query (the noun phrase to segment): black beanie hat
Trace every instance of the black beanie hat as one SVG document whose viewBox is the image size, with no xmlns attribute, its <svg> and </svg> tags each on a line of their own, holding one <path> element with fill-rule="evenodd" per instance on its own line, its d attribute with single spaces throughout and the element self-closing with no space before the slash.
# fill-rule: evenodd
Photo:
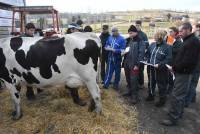
<svg viewBox="0 0 200 134">
<path fill-rule="evenodd" d="M 128 32 L 138 32 L 137 28 L 133 25 L 131 25 L 128 30 Z"/>
</svg>

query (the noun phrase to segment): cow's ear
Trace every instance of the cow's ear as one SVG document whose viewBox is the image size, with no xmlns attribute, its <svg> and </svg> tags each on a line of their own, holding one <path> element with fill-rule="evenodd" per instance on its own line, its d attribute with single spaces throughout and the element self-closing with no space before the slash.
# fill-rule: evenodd
<svg viewBox="0 0 200 134">
<path fill-rule="evenodd" d="M 10 46 L 13 51 L 16 52 L 22 45 L 23 41 L 21 37 L 14 37 L 12 38 L 11 38 L 10 42 Z"/>
</svg>

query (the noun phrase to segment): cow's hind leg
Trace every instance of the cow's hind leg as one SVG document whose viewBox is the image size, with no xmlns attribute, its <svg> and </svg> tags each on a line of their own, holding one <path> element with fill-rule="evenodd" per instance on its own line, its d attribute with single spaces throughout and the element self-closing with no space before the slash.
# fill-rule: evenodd
<svg viewBox="0 0 200 134">
<path fill-rule="evenodd" d="M 102 112 L 102 107 L 100 94 L 100 90 L 98 86 L 94 80 L 89 80 L 91 81 L 86 82 L 86 85 L 92 97 L 92 99 L 91 106 L 89 110 L 91 110 L 95 109 L 95 112 L 99 114 Z"/>
<path fill-rule="evenodd" d="M 14 112 L 12 114 L 14 120 L 17 120 L 21 118 L 22 116 L 20 102 L 20 94 L 19 89 L 22 88 L 18 86 L 20 85 L 14 86 L 10 84 L 8 86 L 11 96 L 14 106 Z"/>
<path fill-rule="evenodd" d="M 81 106 L 85 106 L 87 103 L 81 99 L 78 92 L 78 88 L 71 88 L 66 85 L 65 88 L 69 89 L 70 93 L 74 103 Z"/>
</svg>

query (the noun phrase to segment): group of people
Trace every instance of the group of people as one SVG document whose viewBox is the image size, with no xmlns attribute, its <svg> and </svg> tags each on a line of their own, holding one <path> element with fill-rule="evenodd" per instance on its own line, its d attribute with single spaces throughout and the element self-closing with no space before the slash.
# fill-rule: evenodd
<svg viewBox="0 0 200 134">
<path fill-rule="evenodd" d="M 192 25 L 188 22 L 183 23 L 179 28 L 175 27 L 170 27 L 168 32 L 161 30 L 157 30 L 154 36 L 154 42 L 150 44 L 149 43 L 147 36 L 142 30 L 142 21 L 136 21 L 134 25 L 131 25 L 127 30 L 129 37 L 125 39 L 119 32 L 118 27 L 112 27 L 110 34 L 108 25 L 103 25 L 100 37 L 102 45 L 101 54 L 101 75 L 103 87 L 107 90 L 111 84 L 113 84 L 113 88 L 118 91 L 120 87 L 121 69 L 123 66 L 127 84 L 127 92 L 123 95 L 130 98 L 131 104 L 136 104 L 139 100 L 139 89 L 144 88 L 144 66 L 147 65 L 148 83 L 148 95 L 145 101 L 154 101 L 156 84 L 159 92 L 159 100 L 155 104 L 156 107 L 163 107 L 165 104 L 167 99 L 167 95 L 171 95 L 171 106 L 169 110 L 168 117 L 161 122 L 162 125 L 171 126 L 176 125 L 179 119 L 183 117 L 183 113 L 184 107 L 188 107 L 192 103 L 196 101 L 196 89 L 200 74 L 200 24 L 196 24 L 193 29 Z M 93 30 L 90 26 L 86 26 L 82 31 L 77 24 L 72 23 L 69 26 L 66 34 L 70 34 L 76 32 L 92 32 Z M 33 37 L 36 29 L 33 23 L 28 23 L 26 26 L 26 32 L 21 36 L 29 37 Z M 71 92 L 74 102 L 82 106 L 86 105 L 86 103 L 80 99 L 77 90 L 72 89 Z M 33 90 L 27 90 L 26 97 L 30 99 L 35 96 Z M 111 82 L 113 77 L 113 73 L 115 73 L 114 82 Z M 43 90 L 37 89 L 39 93 Z"/>
<path fill-rule="evenodd" d="M 155 90 L 157 85 L 159 95 L 159 100 L 155 104 L 156 107 L 162 107 L 166 104 L 167 96 L 170 96 L 170 102 L 171 106 L 168 114 L 168 118 L 161 121 L 161 124 L 167 126 L 173 126 L 177 124 L 181 117 L 182 119 L 184 107 L 188 107 L 191 103 L 196 101 L 196 90 L 200 73 L 200 24 L 196 24 L 193 28 L 190 22 L 185 22 L 179 27 L 170 27 L 168 32 L 158 29 L 154 35 L 154 42 L 149 45 L 148 39 L 145 33 L 141 30 L 142 22 L 140 21 L 136 21 L 135 25 L 131 25 L 128 30 L 129 37 L 126 39 L 120 34 L 117 27 L 113 27 L 110 34 L 108 25 L 104 25 L 100 37 L 102 43 L 101 62 L 101 75 L 103 87 L 108 90 L 109 85 L 113 83 L 113 88 L 118 91 L 120 81 L 121 69 L 123 66 L 127 84 L 127 92 L 123 95 L 130 98 L 131 104 L 136 104 L 139 100 L 139 89 L 144 87 L 144 66 L 147 65 L 148 83 L 148 95 L 145 101 L 154 101 L 155 97 Z M 113 73 L 115 73 L 113 82 L 112 83 Z"/>
</svg>

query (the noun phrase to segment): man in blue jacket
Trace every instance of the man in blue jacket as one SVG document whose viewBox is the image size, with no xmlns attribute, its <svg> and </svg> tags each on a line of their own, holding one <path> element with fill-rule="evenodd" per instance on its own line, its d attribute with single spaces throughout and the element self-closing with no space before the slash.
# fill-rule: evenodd
<svg viewBox="0 0 200 134">
<path fill-rule="evenodd" d="M 113 72 L 115 72 L 115 79 L 113 84 L 113 88 L 117 90 L 118 90 L 120 80 L 121 66 L 122 59 L 121 52 L 123 52 L 125 48 L 126 44 L 125 38 L 121 36 L 118 31 L 118 28 L 114 27 L 113 29 L 112 27 L 112 34 L 108 39 L 105 48 L 108 52 L 108 63 L 107 67 L 106 74 L 104 81 L 104 88 L 108 88 L 109 86 L 109 84 L 112 78 Z"/>
</svg>

